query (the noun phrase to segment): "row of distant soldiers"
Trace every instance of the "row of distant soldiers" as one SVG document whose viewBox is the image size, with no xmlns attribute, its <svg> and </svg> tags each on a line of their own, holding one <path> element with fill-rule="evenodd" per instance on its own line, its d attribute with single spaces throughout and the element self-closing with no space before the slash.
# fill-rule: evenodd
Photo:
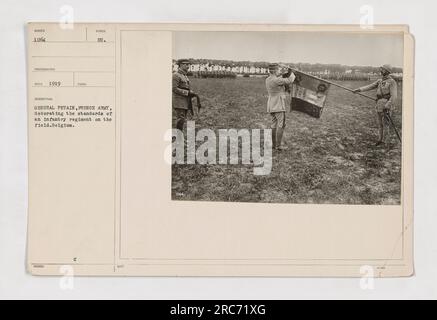
<svg viewBox="0 0 437 320">
<path fill-rule="evenodd" d="M 210 72 L 230 72 L 238 74 L 268 74 L 268 68 L 244 65 L 236 66 L 223 65 L 204 63 L 206 64 L 192 64 L 188 67 L 188 71 L 193 73 L 205 71 Z M 175 73 L 178 69 L 178 63 L 173 61 L 173 70 Z"/>
<path fill-rule="evenodd" d="M 196 78 L 224 78 L 233 79 L 237 77 L 237 74 L 231 71 L 200 71 L 196 72 L 190 72 L 187 74 L 191 75 Z"/>
<path fill-rule="evenodd" d="M 233 74 L 241 74 L 264 75 L 268 76 L 269 72 L 268 67 L 263 67 L 247 65 L 223 65 L 206 63 L 202 64 L 198 63 L 190 64 L 188 69 L 188 73 L 196 77 L 215 77 L 227 77 Z M 323 79 L 332 80 L 364 80 L 362 81 L 370 80 L 370 73 L 354 72 L 354 70 L 348 70 L 345 72 L 331 72 L 328 70 L 320 72 L 308 72 L 308 73 Z M 177 61 L 173 61 L 173 72 L 177 72 L 178 68 Z"/>
<path fill-rule="evenodd" d="M 309 73 L 320 78 L 328 80 L 341 81 L 367 81 L 371 80 L 371 75 L 366 73 L 344 73 L 337 72 L 333 73 Z"/>
</svg>

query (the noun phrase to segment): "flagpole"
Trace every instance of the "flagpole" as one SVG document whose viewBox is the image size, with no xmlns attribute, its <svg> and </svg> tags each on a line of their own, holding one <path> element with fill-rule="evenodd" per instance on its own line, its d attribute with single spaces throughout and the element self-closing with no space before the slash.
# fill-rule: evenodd
<svg viewBox="0 0 437 320">
<path fill-rule="evenodd" d="M 317 77 L 303 72 L 290 67 L 287 67 L 293 71 L 300 73 L 317 80 L 325 82 L 343 89 L 358 95 L 365 97 L 374 101 L 378 100 L 375 98 L 359 92 L 354 92 L 354 90 L 336 83 L 332 82 L 328 80 Z"/>
<path fill-rule="evenodd" d="M 287 66 L 290 69 L 295 72 L 300 73 L 317 80 L 325 82 L 343 89 L 359 95 L 365 97 L 374 101 L 377 101 L 377 99 L 367 95 L 357 92 L 355 92 L 351 89 L 333 82 L 323 79 L 317 77 L 303 72 Z M 389 124 L 393 127 L 397 136 L 400 142 L 401 141 L 402 143 L 401 137 L 390 115 L 388 114 L 384 113 L 384 118 L 385 116 L 388 120 Z"/>
</svg>

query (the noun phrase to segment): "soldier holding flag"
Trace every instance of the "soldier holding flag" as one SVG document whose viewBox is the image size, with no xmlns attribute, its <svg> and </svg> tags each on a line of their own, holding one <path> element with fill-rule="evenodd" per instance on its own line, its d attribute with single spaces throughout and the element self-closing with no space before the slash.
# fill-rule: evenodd
<svg viewBox="0 0 437 320">
<path fill-rule="evenodd" d="M 397 86 L 396 81 L 389 75 L 392 73 L 392 69 L 390 65 L 384 65 L 380 67 L 382 78 L 371 84 L 357 89 L 353 90 L 354 93 L 372 90 L 376 88 L 377 90 L 376 110 L 377 114 L 377 118 L 379 129 L 379 139 L 376 145 L 384 144 L 384 137 L 389 137 L 389 129 L 390 127 L 388 122 L 391 116 L 391 112 L 393 107 L 396 102 L 397 96 Z"/>
<path fill-rule="evenodd" d="M 272 123 L 271 121 L 272 135 L 273 149 L 280 150 L 284 150 L 288 148 L 281 145 L 285 124 L 286 98 L 285 86 L 290 85 L 295 80 L 295 76 L 291 71 L 288 77 L 284 78 L 280 75 L 282 74 L 279 64 L 273 63 L 268 66 L 270 75 L 266 79 L 266 86 L 268 93 L 267 112 L 271 114 Z"/>
</svg>

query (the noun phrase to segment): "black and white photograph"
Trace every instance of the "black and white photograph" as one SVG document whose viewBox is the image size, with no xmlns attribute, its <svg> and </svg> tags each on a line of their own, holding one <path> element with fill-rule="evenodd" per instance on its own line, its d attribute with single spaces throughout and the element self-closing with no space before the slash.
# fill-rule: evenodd
<svg viewBox="0 0 437 320">
<path fill-rule="evenodd" d="M 400 205 L 401 194 L 403 47 L 403 35 L 396 33 L 340 32 L 217 32 L 177 31 L 173 35 L 172 88 L 172 125 L 173 131 L 172 200 L 239 202 L 319 204 Z"/>
</svg>

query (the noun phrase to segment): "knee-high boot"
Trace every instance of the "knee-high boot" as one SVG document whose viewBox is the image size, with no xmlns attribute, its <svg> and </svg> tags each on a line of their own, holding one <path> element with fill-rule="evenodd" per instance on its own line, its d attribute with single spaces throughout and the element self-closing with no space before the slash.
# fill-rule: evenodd
<svg viewBox="0 0 437 320">
<path fill-rule="evenodd" d="M 272 148 L 275 149 L 276 149 L 277 145 L 277 130 L 276 128 L 272 128 Z"/>
<path fill-rule="evenodd" d="M 284 128 L 277 128 L 277 136 L 276 145 L 276 149 L 280 150 L 284 150 L 289 149 L 285 146 L 282 146 L 281 144 L 283 136 L 283 132 Z"/>
<path fill-rule="evenodd" d="M 179 119 L 178 121 L 177 119 L 176 128 L 179 130 L 183 132 L 184 124 L 185 121 L 183 119 Z"/>
</svg>

